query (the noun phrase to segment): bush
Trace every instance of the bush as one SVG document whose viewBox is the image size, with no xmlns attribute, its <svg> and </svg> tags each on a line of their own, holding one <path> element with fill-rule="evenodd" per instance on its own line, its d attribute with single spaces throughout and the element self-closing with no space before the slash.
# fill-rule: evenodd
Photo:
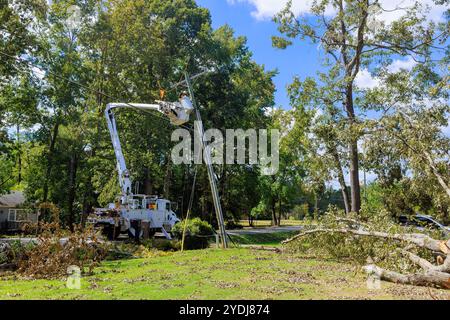
<svg viewBox="0 0 450 320">
<path fill-rule="evenodd" d="M 31 250 L 34 246 L 33 242 L 26 245 L 23 244 L 19 241 L 14 241 L 10 243 L 0 243 L 0 265 L 12 264 L 15 265 L 15 263 L 24 257 L 30 249 Z"/>
<path fill-rule="evenodd" d="M 214 238 L 214 230 L 211 225 L 207 221 L 203 221 L 199 218 L 195 218 L 187 221 L 185 239 L 184 244 L 184 248 L 189 250 L 202 249 L 209 247 L 209 241 Z M 181 242 L 184 228 L 186 221 L 182 221 L 181 223 L 176 224 L 172 230 L 172 234 Z"/>
<path fill-rule="evenodd" d="M 161 251 L 174 251 L 178 250 L 177 245 L 174 241 L 165 239 L 151 238 L 153 239 L 144 240 L 142 243 L 146 248 L 151 249 L 155 249 Z"/>
</svg>

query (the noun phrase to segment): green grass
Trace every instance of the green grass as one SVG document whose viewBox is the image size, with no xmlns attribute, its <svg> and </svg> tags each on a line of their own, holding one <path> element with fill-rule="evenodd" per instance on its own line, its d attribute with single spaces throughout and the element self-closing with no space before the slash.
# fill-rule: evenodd
<svg viewBox="0 0 450 320">
<path fill-rule="evenodd" d="M 91 275 L 82 278 L 82 287 L 79 291 L 67 289 L 64 280 L 26 280 L 12 276 L 0 278 L 0 299 L 220 299 L 224 300 L 232 299 L 363 299 L 430 298 L 427 289 L 422 289 L 383 283 L 382 290 L 370 291 L 366 288 L 366 276 L 359 272 L 359 268 L 343 263 L 326 260 L 317 260 L 290 254 L 279 254 L 263 251 L 256 251 L 242 248 L 225 250 L 213 249 L 162 254 L 144 259 L 125 260 L 113 262 L 106 262 Z"/>
<path fill-rule="evenodd" d="M 297 234 L 299 232 L 279 232 L 275 233 L 253 234 L 231 235 L 231 238 L 235 243 L 243 245 L 251 245 L 274 246 L 280 246 L 281 242 Z"/>
</svg>

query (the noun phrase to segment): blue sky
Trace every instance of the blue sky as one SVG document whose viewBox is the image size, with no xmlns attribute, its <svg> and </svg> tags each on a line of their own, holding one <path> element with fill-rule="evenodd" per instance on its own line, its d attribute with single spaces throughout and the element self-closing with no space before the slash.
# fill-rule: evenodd
<svg viewBox="0 0 450 320">
<path fill-rule="evenodd" d="M 308 76 L 314 76 L 321 68 L 321 53 L 316 46 L 304 41 L 296 41 L 294 45 L 284 50 L 272 48 L 271 39 L 272 35 L 278 35 L 277 26 L 271 19 L 274 14 L 282 9 L 287 0 L 197 0 L 198 5 L 209 9 L 212 17 L 213 28 L 217 28 L 226 24 L 230 25 L 234 30 L 236 36 L 245 36 L 250 50 L 253 54 L 254 60 L 258 63 L 264 65 L 267 70 L 278 70 L 278 74 L 274 79 L 277 91 L 275 96 L 276 106 L 285 109 L 290 109 L 286 88 L 292 81 L 294 76 L 298 76 L 303 79 Z M 411 6 L 416 0 L 379 0 L 386 10 L 379 18 L 388 23 L 397 19 L 404 13 L 391 10 L 400 4 L 404 7 Z M 362 69 L 356 80 L 356 84 L 361 88 L 366 89 L 376 87 L 379 81 L 366 69 Z M 422 0 L 422 5 L 430 5 L 430 11 L 425 14 L 429 20 L 440 21 L 447 7 L 434 5 L 433 0 Z M 410 69 L 416 64 L 410 57 L 400 57 L 391 64 L 392 72 L 398 72 L 401 68 Z M 309 10 L 308 0 L 292 0 L 294 12 L 298 14 L 307 14 Z M 368 182 L 372 181 L 377 177 L 372 173 L 368 173 Z M 442 130 L 450 133 L 450 126 Z M 367 115 L 375 117 L 375 115 Z M 336 181 L 333 185 L 337 185 Z"/>
<path fill-rule="evenodd" d="M 237 36 L 245 36 L 249 47 L 256 62 L 265 66 L 267 70 L 278 70 L 278 74 L 274 79 L 277 90 L 275 96 L 276 106 L 286 109 L 290 108 L 286 87 L 296 75 L 303 79 L 308 76 L 314 76 L 321 68 L 321 53 L 316 45 L 312 45 L 305 41 L 295 41 L 294 45 L 284 50 L 272 48 L 271 36 L 278 34 L 277 25 L 270 19 L 283 8 L 288 0 L 196 0 L 200 6 L 208 8 L 211 12 L 213 27 L 217 28 L 225 24 L 229 25 L 234 29 Z M 377 17 L 384 22 L 389 23 L 398 19 L 405 14 L 405 10 L 393 10 L 399 7 L 404 8 L 412 7 L 417 0 L 380 0 L 380 4 L 386 10 Z M 428 20 L 436 22 L 443 20 L 443 13 L 447 10 L 447 6 L 437 6 L 433 0 L 420 0 L 420 4 L 424 6 L 423 12 Z M 369 70 L 363 68 L 357 78 L 356 83 L 362 90 L 378 86 L 378 80 L 372 76 Z M 310 13 L 310 4 L 312 0 L 292 0 L 293 10 L 298 15 Z M 392 65 L 392 71 L 396 72 L 402 68 L 411 69 L 414 65 L 414 61 L 409 57 L 399 57 Z M 333 15 L 333 9 L 327 8 L 326 14 Z"/>
<path fill-rule="evenodd" d="M 314 76 L 320 67 L 318 51 L 316 46 L 305 43 L 301 44 L 297 43 L 293 46 L 285 50 L 276 49 L 272 47 L 271 40 L 271 36 L 278 34 L 276 24 L 269 19 L 256 19 L 252 14 L 254 11 L 254 6 L 246 2 L 237 2 L 232 4 L 226 0 L 197 0 L 198 5 L 209 9 L 212 17 L 213 27 L 217 28 L 225 24 L 229 25 L 234 29 L 237 36 L 243 36 L 247 37 L 249 49 L 252 51 L 254 59 L 257 63 L 265 65 L 267 70 L 272 70 L 277 69 L 279 73 L 274 79 L 277 90 L 275 98 L 277 107 L 289 108 L 289 101 L 286 90 L 286 86 L 291 83 L 294 76 L 297 75 L 303 78 L 307 76 Z"/>
</svg>

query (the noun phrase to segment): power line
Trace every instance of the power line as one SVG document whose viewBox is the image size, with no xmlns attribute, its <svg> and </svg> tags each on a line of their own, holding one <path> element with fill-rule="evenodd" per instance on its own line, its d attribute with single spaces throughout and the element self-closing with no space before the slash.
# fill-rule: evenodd
<svg viewBox="0 0 450 320">
<path fill-rule="evenodd" d="M 116 100 L 116 98 L 112 96 L 105 93 L 84 85 L 78 82 L 62 76 L 54 72 L 49 70 L 44 71 L 52 75 L 61 80 L 68 82 L 93 93 L 101 95 L 108 98 L 112 100 Z M 36 68 L 41 69 L 41 66 L 39 66 L 30 61 L 13 56 L 4 52 L 0 51 L 0 54 L 13 59 L 16 60 L 16 63 L 26 64 Z M 122 103 L 133 109 L 147 113 L 169 122 L 170 124 L 170 120 L 158 113 L 154 113 L 150 111 L 140 109 L 127 102 Z M 193 133 L 193 129 L 184 125 L 180 125 L 179 127 L 183 128 Z M 13 66 L 16 70 L 22 73 L 28 73 L 27 71 L 17 68 L 19 67 Z M 174 91 L 174 88 L 169 89 Z"/>
</svg>

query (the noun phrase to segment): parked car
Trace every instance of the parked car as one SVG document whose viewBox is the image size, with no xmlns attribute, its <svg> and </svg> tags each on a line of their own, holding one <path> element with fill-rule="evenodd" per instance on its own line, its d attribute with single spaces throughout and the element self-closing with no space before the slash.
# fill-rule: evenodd
<svg viewBox="0 0 450 320">
<path fill-rule="evenodd" d="M 450 237 L 450 227 L 444 225 L 436 220 L 432 217 L 427 215 L 417 214 L 411 217 L 405 216 L 400 216 L 399 220 L 400 224 L 406 226 L 410 226 L 414 227 L 422 232 L 425 228 L 429 229 L 440 230 L 444 237 Z"/>
</svg>

